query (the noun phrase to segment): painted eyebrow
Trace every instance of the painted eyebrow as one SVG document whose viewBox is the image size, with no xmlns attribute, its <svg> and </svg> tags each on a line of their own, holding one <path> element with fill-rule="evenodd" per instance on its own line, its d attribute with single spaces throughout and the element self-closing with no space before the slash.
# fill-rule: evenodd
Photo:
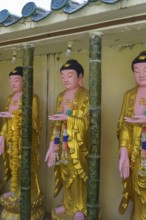
<svg viewBox="0 0 146 220">
<path fill-rule="evenodd" d="M 66 74 L 68 75 L 73 75 L 74 73 L 73 72 L 69 72 L 69 73 Z M 61 73 L 61 76 L 64 76 L 64 73 Z"/>
<path fill-rule="evenodd" d="M 20 79 L 20 78 L 16 76 L 17 77 L 12 78 L 15 79 Z"/>
<path fill-rule="evenodd" d="M 16 78 L 14 79 L 9 80 L 11 81 L 20 80 L 18 79 L 20 78 Z"/>
<path fill-rule="evenodd" d="M 134 67 L 135 70 L 140 70 L 139 67 Z M 142 69 L 146 70 L 146 66 Z"/>
<path fill-rule="evenodd" d="M 140 68 L 136 66 L 135 68 L 134 66 L 134 69 L 138 69 Z"/>
<path fill-rule="evenodd" d="M 16 79 L 10 79 L 10 82 L 15 81 L 19 81 L 19 78 L 14 78 Z"/>
<path fill-rule="evenodd" d="M 136 71 L 140 71 L 141 70 L 137 67 L 134 67 L 135 72 Z"/>
</svg>

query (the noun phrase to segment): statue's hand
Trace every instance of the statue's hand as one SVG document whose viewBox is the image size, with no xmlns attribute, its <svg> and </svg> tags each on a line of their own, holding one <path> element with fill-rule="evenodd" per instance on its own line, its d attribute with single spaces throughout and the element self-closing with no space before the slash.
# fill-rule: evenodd
<svg viewBox="0 0 146 220">
<path fill-rule="evenodd" d="M 8 112 L 0 112 L 0 117 L 3 118 L 12 118 L 12 113 Z"/>
<path fill-rule="evenodd" d="M 128 151 L 126 148 L 127 147 L 122 147 L 121 150 L 120 154 L 119 167 L 120 176 L 125 179 L 129 177 L 130 168 L 130 164 L 129 160 Z"/>
<path fill-rule="evenodd" d="M 131 123 L 146 123 L 146 116 L 144 115 L 136 115 L 130 118 L 129 117 L 125 117 L 125 121 Z"/>
<path fill-rule="evenodd" d="M 53 149 L 54 142 L 52 141 L 51 140 L 50 145 L 45 158 L 45 162 L 47 162 L 48 167 L 52 167 L 55 163 L 55 156 L 54 147 Z"/>
<path fill-rule="evenodd" d="M 52 114 L 54 115 L 49 115 L 48 118 L 49 120 L 54 121 L 63 121 L 67 120 L 68 116 L 69 115 L 63 114 Z"/>
<path fill-rule="evenodd" d="M 4 152 L 5 142 L 4 136 L 0 136 L 0 154 L 1 156 Z"/>
</svg>

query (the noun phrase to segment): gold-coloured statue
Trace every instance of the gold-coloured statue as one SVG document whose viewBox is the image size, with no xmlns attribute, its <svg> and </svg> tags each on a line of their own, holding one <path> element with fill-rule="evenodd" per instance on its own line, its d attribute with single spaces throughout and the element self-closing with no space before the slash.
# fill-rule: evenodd
<svg viewBox="0 0 146 220">
<path fill-rule="evenodd" d="M 134 77 L 137 85 L 136 87 L 126 92 L 124 98 L 121 113 L 119 120 L 118 127 L 118 134 L 120 151 L 119 170 L 120 174 L 123 179 L 123 185 L 124 189 L 123 193 L 123 197 L 120 204 L 119 211 L 122 215 L 126 210 L 130 199 L 133 203 L 133 207 L 131 216 L 130 220 L 146 220 L 146 51 L 143 51 L 133 60 L 132 65 L 132 69 L 134 73 Z"/>
<path fill-rule="evenodd" d="M 0 112 L 0 117 L 3 118 L 3 123 L 2 128 L 0 134 L 0 155 L 3 155 L 5 172 L 4 173 L 4 179 L 3 184 L 6 184 L 10 179 L 9 191 L 3 194 L 0 199 L 0 202 L 3 207 L 3 210 L 0 219 L 3 220 L 20 220 L 20 205 L 21 199 L 20 190 L 21 154 L 21 135 L 22 117 L 22 93 L 23 71 L 23 67 L 16 67 L 9 75 L 10 85 L 14 93 L 8 97 L 7 104 L 5 112 Z M 31 218 L 33 220 L 41 220 L 44 215 L 44 211 L 42 207 L 43 198 L 41 194 L 39 185 L 37 173 L 40 160 L 39 158 L 40 130 L 39 107 L 39 103 L 37 95 L 33 95 L 32 112 L 32 146 L 31 161 L 32 159 L 31 168 L 31 205 L 32 203 Z"/>
<path fill-rule="evenodd" d="M 87 201 L 87 165 L 88 143 L 89 121 L 89 101 L 88 92 L 82 85 L 82 79 L 84 72 L 83 68 L 79 62 L 75 60 L 69 60 L 61 67 L 60 72 L 63 83 L 65 87 L 65 91 L 59 94 L 57 99 L 56 110 L 56 114 L 47 117 L 54 122 L 53 131 L 51 138 L 50 146 L 47 153 L 46 158 L 49 167 L 54 166 L 55 181 L 56 181 L 54 196 L 57 196 L 61 189 L 63 188 L 63 195 L 62 204 L 56 208 L 52 212 L 52 219 L 65 219 L 63 214 L 67 214 L 77 220 L 77 219 L 84 220 L 87 213 L 87 209 L 86 205 Z"/>
</svg>

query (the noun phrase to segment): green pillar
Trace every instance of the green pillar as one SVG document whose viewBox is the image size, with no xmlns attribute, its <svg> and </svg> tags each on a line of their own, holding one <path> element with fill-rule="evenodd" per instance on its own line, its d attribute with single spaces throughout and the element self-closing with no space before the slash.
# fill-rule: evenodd
<svg viewBox="0 0 146 220">
<path fill-rule="evenodd" d="M 88 175 L 88 181 L 87 202 L 87 213 L 88 211 L 87 218 L 89 220 L 96 220 L 100 218 L 99 215 L 100 215 L 99 210 L 99 193 L 100 171 L 100 150 L 101 128 L 101 35 L 96 33 L 91 33 L 89 37 L 89 62 L 90 60 L 89 67 L 89 94 L 90 116 L 90 135 L 89 142 L 90 144 L 89 149 L 88 164 L 89 162 Z"/>
<path fill-rule="evenodd" d="M 23 84 L 22 105 L 22 140 L 21 161 L 21 193 L 20 214 L 20 220 L 30 220 L 31 218 L 31 152 L 32 132 L 32 108 L 33 88 L 33 63 L 34 51 L 33 47 L 32 47 L 28 45 L 23 50 Z"/>
</svg>

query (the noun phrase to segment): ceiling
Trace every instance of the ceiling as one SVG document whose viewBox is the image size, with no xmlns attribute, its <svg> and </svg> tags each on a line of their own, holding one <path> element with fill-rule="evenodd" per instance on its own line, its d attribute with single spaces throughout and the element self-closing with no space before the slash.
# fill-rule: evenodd
<svg viewBox="0 0 146 220">
<path fill-rule="evenodd" d="M 134 20 L 131 22 L 112 25 L 96 28 L 96 24 L 98 27 L 98 23 L 95 23 L 96 19 L 96 15 L 86 17 L 87 20 L 82 23 L 87 25 L 93 27 L 93 31 L 90 27 L 85 29 L 81 27 L 81 30 L 77 31 L 69 32 L 65 34 L 65 31 L 62 35 L 56 34 L 56 36 L 50 37 L 50 33 L 53 33 L 55 29 L 52 24 L 49 24 L 50 32 L 49 32 L 47 28 L 47 23 L 46 25 L 34 28 L 29 28 L 25 30 L 20 30 L 16 32 L 10 30 L 10 33 L 6 28 L 6 33 L 0 36 L 0 43 L 9 41 L 14 39 L 16 43 L 12 43 L 4 46 L 0 46 L 1 50 L 0 51 L 0 60 L 4 60 L 11 59 L 14 47 L 17 52 L 17 57 L 23 57 L 23 50 L 24 46 L 29 45 L 27 44 L 34 46 L 35 50 L 35 55 L 66 52 L 68 42 L 72 41 L 72 51 L 84 50 L 89 48 L 89 33 L 94 32 L 101 33 L 102 37 L 102 47 L 109 46 L 124 46 L 136 44 L 145 44 L 146 40 L 146 18 L 139 21 Z M 66 22 L 58 23 L 55 24 L 56 29 L 59 30 L 59 26 L 60 24 L 60 29 L 62 32 L 63 24 L 66 30 L 69 30 L 69 27 L 73 27 L 72 30 L 80 25 L 76 23 L 82 20 L 77 17 L 76 19 L 72 19 L 72 23 L 70 20 L 66 20 Z M 39 36 L 39 33 L 45 34 L 46 37 L 48 33 L 48 37 L 35 39 L 36 40 L 29 40 L 21 42 L 17 42 L 17 38 L 21 40 L 22 37 L 27 37 L 32 36 L 32 32 L 35 36 Z M 118 11 L 116 9 L 113 13 L 117 13 L 113 16 L 121 19 L 121 14 L 117 15 Z M 128 10 L 124 10 L 125 13 L 128 13 Z M 106 13 L 111 17 L 110 13 Z M 82 19 L 86 19 L 83 16 Z M 103 23 L 104 25 L 104 21 L 102 17 Z M 122 10 L 119 11 L 122 13 Z M 22 25 L 18 24 L 22 27 Z M 107 19 L 103 18 L 108 21 Z M 53 26 L 54 30 L 52 28 Z"/>
<path fill-rule="evenodd" d="M 68 43 L 71 42 L 72 44 L 72 51 L 75 51 L 84 50 L 89 48 L 89 32 L 87 31 L 83 33 L 73 34 L 66 36 L 59 37 L 42 40 L 38 41 L 30 42 L 30 45 L 34 46 L 35 50 L 35 55 L 49 54 L 52 53 L 65 53 L 67 49 Z M 114 28 L 105 29 L 100 31 L 102 36 L 102 45 L 103 47 L 114 46 L 124 46 L 136 44 L 145 44 L 146 40 L 146 25 L 141 24 L 137 25 L 132 25 Z M 17 54 L 18 57 L 22 57 L 23 53 L 23 49 L 25 45 L 25 43 L 22 44 L 14 45 L 7 47 L 1 48 L 0 56 L 0 60 L 7 59 L 11 59 L 12 55 L 13 49 L 16 48 Z M 93 31 L 98 33 L 99 31 L 100 30 L 95 30 Z"/>
</svg>

